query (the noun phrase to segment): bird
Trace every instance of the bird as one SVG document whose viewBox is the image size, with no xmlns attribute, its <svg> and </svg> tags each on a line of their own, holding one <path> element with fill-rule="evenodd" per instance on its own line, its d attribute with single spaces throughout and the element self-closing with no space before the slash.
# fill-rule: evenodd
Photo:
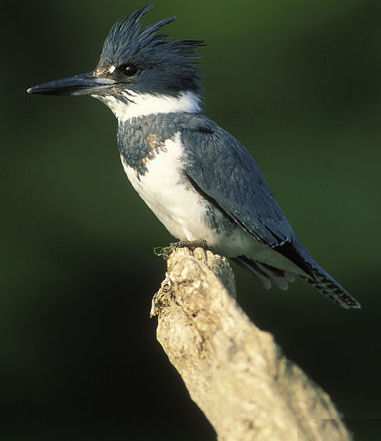
<svg viewBox="0 0 381 441">
<path fill-rule="evenodd" d="M 106 104 L 118 120 L 117 142 L 124 171 L 136 191 L 172 235 L 184 244 L 202 244 L 231 259 L 255 275 L 266 289 L 274 285 L 283 290 L 298 276 L 310 282 L 319 292 L 346 309 L 360 309 L 360 303 L 316 262 L 296 235 L 269 187 L 261 170 L 243 145 L 233 136 L 202 113 L 203 92 L 199 70 L 199 49 L 206 44 L 199 40 L 172 40 L 160 31 L 177 18 L 170 17 L 149 26 L 143 27 L 143 17 L 154 7 L 149 4 L 116 21 L 105 39 L 99 61 L 94 71 L 40 84 L 27 89 L 28 94 L 90 96 Z"/>
</svg>

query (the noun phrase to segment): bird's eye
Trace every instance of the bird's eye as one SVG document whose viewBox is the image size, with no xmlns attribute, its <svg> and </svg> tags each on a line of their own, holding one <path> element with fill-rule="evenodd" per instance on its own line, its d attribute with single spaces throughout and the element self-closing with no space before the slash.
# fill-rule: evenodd
<svg viewBox="0 0 381 441">
<path fill-rule="evenodd" d="M 135 76 L 139 73 L 139 69 L 133 64 L 128 63 L 120 66 L 119 69 L 125 76 L 131 77 Z"/>
</svg>

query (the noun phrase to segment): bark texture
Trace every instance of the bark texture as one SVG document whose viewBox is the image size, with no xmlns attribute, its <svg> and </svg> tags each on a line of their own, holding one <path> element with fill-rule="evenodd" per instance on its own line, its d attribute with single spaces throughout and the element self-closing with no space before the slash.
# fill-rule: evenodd
<svg viewBox="0 0 381 441">
<path fill-rule="evenodd" d="M 151 315 L 158 316 L 157 337 L 168 357 L 183 379 L 191 397 L 203 411 L 215 430 L 219 441 L 347 441 L 351 439 L 328 395 L 302 372 L 299 367 L 285 358 L 272 335 L 257 328 L 248 318 L 235 301 L 235 289 L 234 276 L 227 259 L 199 248 L 192 251 L 186 247 L 174 250 L 167 261 L 168 268 L 165 279 L 153 300 Z"/>
</svg>

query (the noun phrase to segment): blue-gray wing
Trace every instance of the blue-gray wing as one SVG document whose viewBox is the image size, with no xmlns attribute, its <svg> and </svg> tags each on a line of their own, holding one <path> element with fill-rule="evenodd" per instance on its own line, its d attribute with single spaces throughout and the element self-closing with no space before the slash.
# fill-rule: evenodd
<svg viewBox="0 0 381 441">
<path fill-rule="evenodd" d="M 200 115 L 190 117 L 181 129 L 181 138 L 185 151 L 184 172 L 194 187 L 234 222 L 251 234 L 258 240 L 268 245 L 298 266 L 305 272 L 305 278 L 321 292 L 345 308 L 361 308 L 359 302 L 353 297 L 312 259 L 309 253 L 293 232 L 289 223 L 270 190 L 259 168 L 246 150 L 238 141 L 207 118 Z"/>
<path fill-rule="evenodd" d="M 272 247 L 278 247 L 290 241 L 295 236 L 289 223 L 270 190 L 261 171 L 242 144 L 212 121 L 205 117 L 195 116 L 192 120 L 192 124 L 183 127 L 181 131 L 181 138 L 186 154 L 184 165 L 184 171 L 191 182 L 210 202 L 214 204 L 232 220 L 260 241 Z"/>
</svg>

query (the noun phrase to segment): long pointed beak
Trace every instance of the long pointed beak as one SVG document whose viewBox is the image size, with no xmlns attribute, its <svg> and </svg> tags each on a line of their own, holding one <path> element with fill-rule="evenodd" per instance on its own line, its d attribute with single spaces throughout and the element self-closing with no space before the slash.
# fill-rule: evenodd
<svg viewBox="0 0 381 441">
<path fill-rule="evenodd" d="M 52 95 L 87 95 L 99 92 L 116 84 L 116 81 L 106 78 L 96 77 L 93 72 L 81 74 L 71 77 L 53 81 L 34 86 L 26 90 L 29 94 Z"/>
</svg>

